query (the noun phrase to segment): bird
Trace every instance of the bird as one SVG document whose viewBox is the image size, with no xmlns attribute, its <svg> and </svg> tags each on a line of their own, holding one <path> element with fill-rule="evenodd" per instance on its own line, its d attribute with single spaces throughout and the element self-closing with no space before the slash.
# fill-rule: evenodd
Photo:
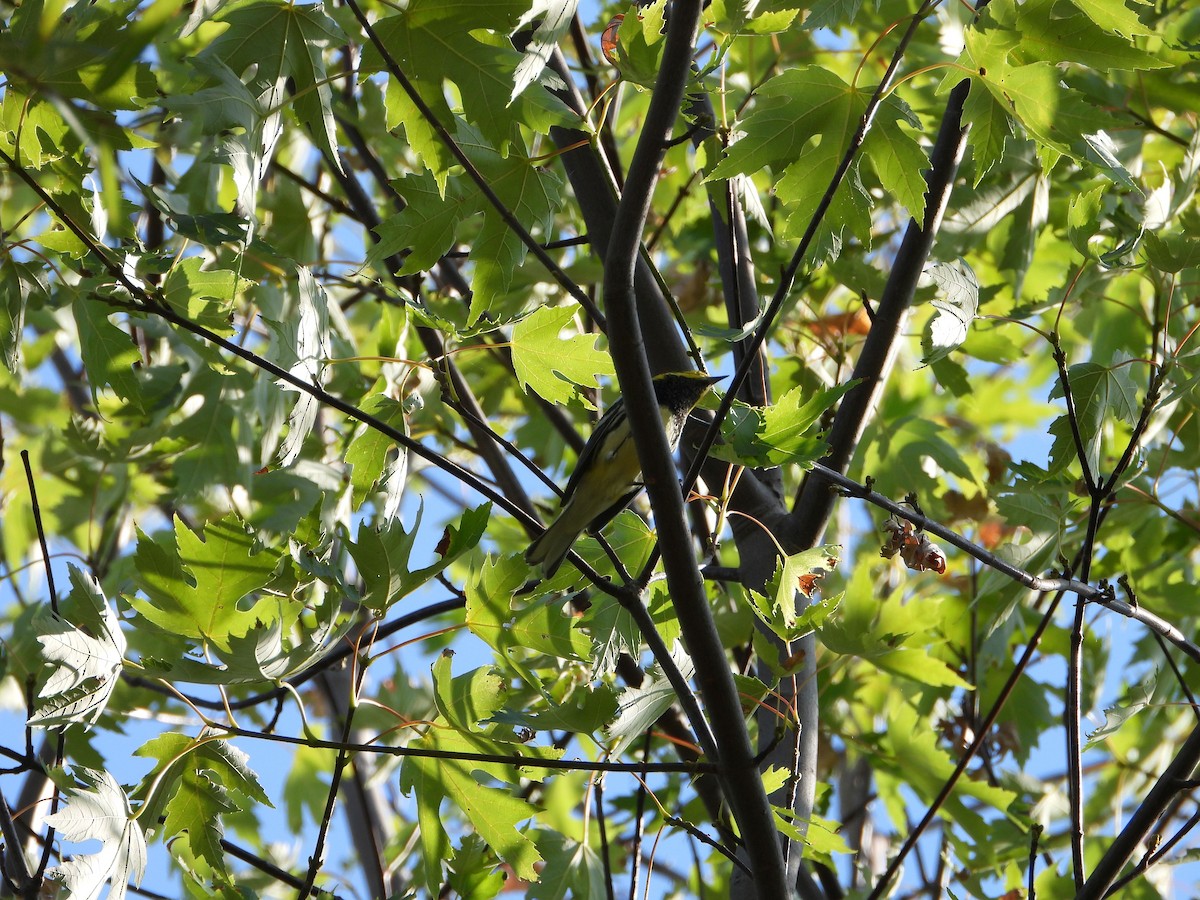
<svg viewBox="0 0 1200 900">
<path fill-rule="evenodd" d="M 560 501 L 560 511 L 556 518 L 525 552 L 525 560 L 533 567 L 541 566 L 545 577 L 552 577 L 582 532 L 599 530 L 629 504 L 642 488 L 640 465 L 625 409 L 624 398 L 618 398 L 600 419 L 582 450 Z M 653 380 L 654 391 L 669 445 L 673 451 L 678 443 L 688 416 L 711 386 L 722 379 L 696 371 L 659 373 Z"/>
</svg>

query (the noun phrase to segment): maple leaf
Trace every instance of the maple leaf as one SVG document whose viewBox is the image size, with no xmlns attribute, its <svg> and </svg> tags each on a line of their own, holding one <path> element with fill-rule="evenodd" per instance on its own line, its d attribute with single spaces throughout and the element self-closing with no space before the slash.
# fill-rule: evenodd
<svg viewBox="0 0 1200 900">
<path fill-rule="evenodd" d="M 46 817 L 46 822 L 67 840 L 76 843 L 99 840 L 102 848 L 95 853 L 75 855 L 47 871 L 47 877 L 64 883 L 68 890 L 68 900 L 92 900 L 99 897 L 105 885 L 110 885 L 108 900 L 124 900 L 129 881 L 139 884 L 146 868 L 147 850 L 145 836 L 132 815 L 128 799 L 120 786 L 109 772 L 80 767 L 73 770 L 78 783 L 63 789 L 68 807 Z"/>
<path fill-rule="evenodd" d="M 71 597 L 77 600 L 76 616 L 87 629 L 78 627 L 57 614 L 49 613 L 38 617 L 39 637 L 45 660 L 55 668 L 38 695 L 34 713 L 28 720 L 29 725 L 48 727 L 76 723 L 88 725 L 95 722 L 107 703 L 120 675 L 126 642 L 115 612 L 106 600 L 97 580 L 72 565 L 69 576 L 74 588 Z"/>
</svg>

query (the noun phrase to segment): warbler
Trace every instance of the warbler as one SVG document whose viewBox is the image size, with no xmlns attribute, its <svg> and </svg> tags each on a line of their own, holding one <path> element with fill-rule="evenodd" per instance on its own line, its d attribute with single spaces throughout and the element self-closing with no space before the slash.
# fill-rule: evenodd
<svg viewBox="0 0 1200 900">
<path fill-rule="evenodd" d="M 542 565 L 546 578 L 553 575 L 583 530 L 599 530 L 628 505 L 642 488 L 640 465 L 622 398 L 618 398 L 600 419 L 581 452 L 561 499 L 561 509 L 556 519 L 529 547 L 524 556 L 531 566 Z M 722 379 L 692 371 L 659 374 L 653 380 L 656 399 L 670 447 L 675 450 L 689 415 L 712 384 Z"/>
</svg>

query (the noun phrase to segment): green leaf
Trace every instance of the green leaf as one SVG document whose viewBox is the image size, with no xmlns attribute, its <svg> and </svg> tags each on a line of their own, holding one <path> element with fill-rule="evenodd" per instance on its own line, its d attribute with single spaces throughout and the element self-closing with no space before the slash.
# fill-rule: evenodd
<svg viewBox="0 0 1200 900">
<path fill-rule="evenodd" d="M 502 866 L 498 866 L 495 854 L 491 852 L 486 843 L 477 834 L 466 834 L 449 861 L 448 885 L 458 896 L 491 900 L 506 888 L 507 874 Z"/>
<path fill-rule="evenodd" d="M 1137 422 L 1140 411 L 1137 387 L 1133 380 L 1127 358 L 1117 358 L 1110 367 L 1090 362 L 1073 365 L 1067 371 L 1078 425 L 1087 461 L 1093 474 L 1099 475 L 1106 417 L 1113 416 L 1131 425 Z M 1055 438 L 1050 454 L 1050 472 L 1055 473 L 1062 471 L 1076 459 L 1077 452 L 1068 415 L 1064 414 L 1052 423 L 1049 430 Z M 1050 395 L 1051 399 L 1063 396 L 1061 383 L 1056 381 Z"/>
<path fill-rule="evenodd" d="M 508 1 L 481 4 L 470 0 L 420 0 L 409 5 L 403 13 L 379 20 L 374 27 L 379 38 L 441 124 L 454 133 L 454 117 L 447 100 L 443 82 L 453 82 L 461 97 L 463 118 L 477 128 L 488 148 L 504 156 L 515 136 L 514 125 L 523 124 L 538 133 L 547 133 L 551 126 L 570 122 L 563 103 L 536 84 L 514 97 L 515 74 L 523 59 L 507 38 L 529 8 L 529 3 Z M 389 128 L 402 123 L 412 149 L 435 177 L 442 182 L 453 159 L 411 99 L 396 86 L 389 85 Z M 385 69 L 382 59 L 373 45 L 366 45 L 361 66 L 367 72 Z"/>
<path fill-rule="evenodd" d="M 819 28 L 831 28 L 853 22 L 862 4 L 862 0 L 814 0 L 804 21 L 804 29 L 815 30 Z"/>
<path fill-rule="evenodd" d="M 967 684 L 952 668 L 928 652 L 933 647 L 946 641 L 941 635 L 943 611 L 941 600 L 920 599 L 910 602 L 908 608 L 902 607 L 894 595 L 879 597 L 867 567 L 861 565 L 852 575 L 837 615 L 829 618 L 817 632 L 820 641 L 833 653 L 865 659 L 875 667 L 918 683 L 938 687 L 967 688 Z"/>
<path fill-rule="evenodd" d="M 792 234 L 806 226 L 847 150 L 865 111 L 872 92 L 849 85 L 831 71 L 813 65 L 782 72 L 765 83 L 759 91 L 754 108 L 738 127 L 744 133 L 707 178 L 709 182 L 739 174 L 750 174 L 768 166 L 788 168 L 776 187 L 779 197 L 794 208 Z M 883 184 L 919 223 L 922 218 L 926 185 L 921 173 L 928 165 L 928 159 L 914 139 L 900 127 L 902 122 L 915 127 L 917 120 L 903 103 L 891 95 L 879 106 L 860 158 L 868 158 Z M 833 220 L 847 222 L 861 239 L 869 242 L 869 227 L 864 220 L 870 201 L 852 173 L 834 197 L 842 199 Z"/>
<path fill-rule="evenodd" d="M 173 535 L 154 542 L 139 529 L 136 556 L 137 584 L 149 599 L 133 598 L 129 603 L 146 619 L 172 634 L 213 643 L 228 652 L 231 639 L 279 617 L 278 603 L 267 597 L 260 598 L 248 608 L 242 608 L 243 599 L 268 585 L 282 556 L 278 551 L 260 545 L 255 534 L 238 517 L 233 515 L 205 524 L 199 536 L 176 518 Z"/>
<path fill-rule="evenodd" d="M 1123 167 L 1113 166 L 1102 151 L 1107 139 L 1104 133 L 1123 127 L 1115 117 L 1094 105 L 1081 93 L 1064 84 L 1056 61 L 1038 60 L 1030 62 L 1016 51 L 1023 46 L 1024 35 L 1015 30 L 997 24 L 988 6 L 979 26 L 967 29 L 965 48 L 956 63 L 955 70 L 943 80 L 940 90 L 946 91 L 959 82 L 963 68 L 971 73 L 973 95 L 980 84 L 990 92 L 996 104 L 1022 124 L 1029 136 L 1039 144 L 1039 150 L 1066 155 L 1079 162 L 1090 161 L 1098 163 L 1115 181 L 1124 182 L 1129 178 Z M 968 96 L 968 119 L 990 121 L 997 113 L 979 96 L 973 100 Z M 1003 143 L 992 138 L 985 153 L 984 168 L 989 168 L 1000 152 Z"/>
<path fill-rule="evenodd" d="M 810 602 L 821 589 L 821 582 L 836 566 L 841 556 L 841 547 L 837 545 L 825 545 L 783 557 L 764 593 L 751 592 L 754 610 L 764 622 L 784 640 L 795 640 L 808 634 L 825 622 L 838 606 L 838 599 L 806 603 L 802 614 L 797 614 L 797 592 Z"/>
<path fill-rule="evenodd" d="M 614 376 L 613 362 L 607 352 L 596 348 L 597 336 L 575 333 L 563 338 L 562 333 L 577 312 L 574 306 L 560 307 L 541 307 L 515 325 L 511 337 L 513 367 L 518 380 L 550 403 L 565 403 L 578 398 L 590 408 L 594 408 L 580 388 L 598 388 L 598 376 Z"/>
<path fill-rule="evenodd" d="M 1152 8 L 1136 0 L 1133 8 L 1121 0 L 1072 0 L 1075 6 L 1083 12 L 1101 28 L 1130 37 L 1153 33 L 1153 29 L 1142 22 L 1135 8 L 1139 7 L 1152 15 Z"/>
<path fill-rule="evenodd" d="M 491 507 L 489 503 L 463 513 L 457 526 L 448 525 L 438 546 L 436 561 L 419 569 L 411 569 L 411 556 L 423 513 L 423 506 L 418 511 L 412 530 L 406 532 L 401 522 L 392 521 L 377 529 L 361 522 L 354 541 L 347 545 L 365 585 L 364 604 L 379 612 L 385 611 L 396 602 L 433 578 L 478 543 L 486 528 Z"/>
<path fill-rule="evenodd" d="M 257 623 L 243 635 L 230 636 L 228 650 L 212 649 L 216 659 L 199 660 L 191 656 L 163 658 L 145 652 L 141 661 L 148 673 L 180 682 L 222 685 L 276 683 L 280 680 L 298 675 L 320 661 L 353 626 L 353 618 L 339 615 L 340 605 L 337 594 L 330 590 L 316 608 L 293 624 L 277 618 L 265 623 Z"/>
<path fill-rule="evenodd" d="M 314 824 L 321 822 L 325 811 L 325 799 L 328 794 L 329 780 L 332 758 L 326 751 L 314 747 L 298 746 L 283 786 L 283 808 L 286 813 L 288 826 L 295 834 L 304 827 L 306 818 Z"/>
<path fill-rule="evenodd" d="M 1119 731 L 1127 721 L 1137 714 L 1153 706 L 1157 683 L 1156 675 L 1150 674 L 1137 685 L 1131 685 L 1120 703 L 1105 708 L 1105 723 L 1087 735 L 1087 750 L 1102 743 L 1105 739 Z"/>
<path fill-rule="evenodd" d="M 912 491 L 922 494 L 939 492 L 944 486 L 944 479 L 939 469 L 972 483 L 976 482 L 976 476 L 963 458 L 958 448 L 945 437 L 949 430 L 933 420 L 910 417 L 903 417 L 892 422 L 889 427 L 879 433 L 876 444 L 870 447 L 864 463 L 864 470 L 875 474 L 878 490 L 886 494 L 900 496 Z"/>
<path fill-rule="evenodd" d="M 20 262 L 7 255 L 0 261 L 0 341 L 0 355 L 6 368 L 14 374 L 19 371 L 21 356 L 21 340 L 24 329 L 25 311 L 30 301 L 47 299 L 49 286 L 44 272 L 36 266 Z"/>
<path fill-rule="evenodd" d="M 804 402 L 804 388 L 793 388 L 770 407 L 754 407 L 736 402 L 722 430 L 726 445 L 714 447 L 712 456 L 755 467 L 764 467 L 791 464 L 807 466 L 823 456 L 827 448 L 823 439 L 810 432 L 839 399 L 855 386 L 856 382 L 849 382 L 817 393 Z"/>
<path fill-rule="evenodd" d="M 268 0 L 234 6 L 219 17 L 229 27 L 204 51 L 204 55 L 217 58 L 239 76 L 251 74 L 248 86 L 256 97 L 267 91 L 281 99 L 287 87 L 296 114 L 327 158 L 340 168 L 335 125 L 332 110 L 332 93 L 324 61 L 325 52 L 332 46 L 341 46 L 347 39 L 334 20 L 328 17 L 319 4 L 300 5 Z"/>
<path fill-rule="evenodd" d="M 899 813 L 903 822 L 904 801 L 898 795 L 897 786 L 902 783 L 908 785 L 924 803 L 930 803 L 938 795 L 954 769 L 954 762 L 938 742 L 939 738 L 935 730 L 923 727 L 916 711 L 907 703 L 896 703 L 888 714 L 886 725 L 880 734 L 877 772 L 888 777 L 884 786 L 880 786 L 891 813 Z M 966 798 L 973 798 L 1000 812 L 1006 811 L 1017 797 L 1012 791 L 989 785 L 986 781 L 961 778 L 939 812 L 945 820 L 964 830 L 977 842 L 987 841 L 987 827 L 984 817 L 964 803 Z"/>
<path fill-rule="evenodd" d="M 221 785 L 213 782 L 206 774 L 189 768 L 178 777 L 173 795 L 166 806 L 166 817 L 162 827 L 165 840 L 174 838 L 189 848 L 192 854 L 203 861 L 222 878 L 229 878 L 221 841 L 225 833 L 221 817 L 236 810 L 227 798 L 227 793 Z"/>
<path fill-rule="evenodd" d="M 618 701 L 616 689 L 601 683 L 588 690 L 574 690 L 564 699 L 560 700 L 550 697 L 543 706 L 518 709 L 499 709 L 490 717 L 493 722 L 513 727 L 525 728 L 535 732 L 556 732 L 593 733 L 612 720 L 617 712 Z"/>
<path fill-rule="evenodd" d="M 269 163 L 283 130 L 282 110 L 286 85 L 281 79 L 267 84 L 253 78 L 259 70 L 253 61 L 247 63 L 248 68 L 235 71 L 218 58 L 203 55 L 192 60 L 192 64 L 216 84 L 190 94 L 172 94 L 164 104 L 168 109 L 198 122 L 205 133 L 219 136 L 220 146 L 219 157 L 231 166 L 238 193 L 238 208 L 248 217 L 257 209 L 258 191 L 266 176 Z M 207 223 L 208 231 L 236 227 L 235 223 L 221 222 Z M 238 74 L 243 71 L 252 82 L 245 85 Z"/>
<path fill-rule="evenodd" d="M 801 11 L 794 0 L 763 2 L 759 0 L 712 0 L 705 12 L 705 25 L 719 32 L 730 35 L 740 34 L 757 35 L 777 33 L 789 29 Z M 812 16 L 811 10 L 804 23 L 806 28 Z"/>
<path fill-rule="evenodd" d="M 556 596 L 520 604 L 516 596 L 528 575 L 528 566 L 518 557 L 512 556 L 485 562 L 478 576 L 467 585 L 466 625 L 472 632 L 511 662 L 518 665 L 527 654 L 547 654 L 559 660 L 583 661 L 589 658 L 590 640 L 577 628 L 578 622 L 562 606 L 561 597 Z M 523 664 L 519 670 L 522 675 L 532 677 Z"/>
<path fill-rule="evenodd" d="M 1043 572 L 1061 551 L 1067 523 L 1080 503 L 1063 485 L 1033 481 L 1021 477 L 1011 488 L 996 497 L 997 511 L 1005 521 L 1021 526 L 1019 533 L 997 549 L 996 555 L 1004 561 L 1033 572 Z M 997 606 L 999 610 L 985 630 L 989 633 L 1008 619 L 1016 604 L 1027 595 L 1027 589 L 997 571 L 988 571 L 981 580 L 978 593 L 980 603 L 988 602 Z"/>
<path fill-rule="evenodd" d="M 1165 272 L 1177 273 L 1187 269 L 1200 268 L 1200 241 L 1186 234 L 1159 234 L 1148 232 L 1143 237 L 1142 245 L 1148 260 L 1157 268 Z"/>
<path fill-rule="evenodd" d="M 1067 218 L 1067 235 L 1073 247 L 1087 258 L 1095 258 L 1096 254 L 1090 246 L 1090 240 L 1100 231 L 1100 219 L 1104 197 L 1107 192 L 1106 186 L 1100 185 L 1089 191 L 1078 193 L 1071 197 Z"/>
<path fill-rule="evenodd" d="M 124 900 L 129 882 L 140 884 L 147 862 L 147 848 L 144 834 L 132 814 L 127 797 L 113 776 L 106 771 L 77 767 L 74 771 L 76 783 L 64 790 L 67 807 L 46 817 L 46 824 L 55 829 L 63 839 L 75 843 L 98 841 L 102 844 L 99 850 L 86 855 L 76 854 L 47 871 L 47 879 L 64 883 L 72 897 L 88 898 L 98 897 L 107 882 L 109 900 Z"/>
<path fill-rule="evenodd" d="M 113 313 L 112 308 L 102 301 L 79 295 L 73 303 L 74 316 L 79 334 L 79 347 L 84 365 L 88 372 L 88 380 L 94 403 L 103 387 L 109 387 L 119 397 L 125 400 L 135 400 L 139 394 L 135 367 L 141 366 L 141 357 L 129 334 L 112 324 L 108 317 Z"/>
<path fill-rule="evenodd" d="M 963 110 L 963 122 L 971 126 L 968 138 L 975 164 L 973 187 L 977 187 L 998 162 L 1004 159 L 1006 142 L 1013 134 L 1013 126 L 1011 117 L 992 92 L 985 90 L 984 86 L 973 79 Z M 948 77 L 946 83 L 956 82 L 957 78 Z"/>
<path fill-rule="evenodd" d="M 188 211 L 189 205 L 186 197 L 175 194 L 159 186 L 145 184 L 133 177 L 133 181 L 138 187 L 146 201 L 163 214 L 166 224 L 181 236 L 189 238 L 205 245 L 215 246 L 228 242 L 246 241 L 250 235 L 248 218 L 234 213 L 213 212 L 192 214 Z"/>
<path fill-rule="evenodd" d="M 138 815 L 155 823 L 165 814 L 163 825 L 154 827 L 165 843 L 181 840 L 215 872 L 228 877 L 224 851 L 220 844 L 224 831 L 221 816 L 250 808 L 255 804 L 273 805 L 249 765 L 249 756 L 225 741 L 195 740 L 183 734 L 167 732 L 149 741 L 136 751 L 136 755 L 154 760 L 156 765 L 144 778 L 137 793 L 143 797 L 144 805 Z"/>
<path fill-rule="evenodd" d="M 1070 62 L 1102 72 L 1117 70 L 1150 70 L 1172 66 L 1171 62 L 1163 57 L 1139 48 L 1127 38 L 1111 33 L 1060 0 L 999 0 L 989 4 L 979 27 L 990 27 L 989 18 L 1020 37 L 1014 44 L 1011 60 L 1016 63 L 1043 61 L 1056 65 Z M 1121 0 L 1112 0 L 1107 5 L 1115 13 L 1113 21 L 1137 17 L 1126 8 L 1129 17 L 1121 17 L 1117 8 L 1125 6 Z"/>
<path fill-rule="evenodd" d="M 384 492 L 384 501 L 379 511 L 383 522 L 391 521 L 398 514 L 407 470 L 407 450 L 396 447 L 393 439 L 374 428 L 362 425 L 346 451 L 345 462 L 352 467 L 351 476 L 355 505 L 361 504 L 368 493 L 377 488 Z M 407 426 L 403 405 L 382 392 L 370 396 L 359 405 L 362 410 L 407 434 Z"/>
<path fill-rule="evenodd" d="M 936 263 L 926 269 L 926 273 L 938 288 L 941 296 L 934 299 L 931 304 L 937 310 L 926 327 L 922 342 L 925 353 L 922 362 L 927 365 L 943 359 L 960 346 L 966 339 L 969 327 L 977 315 L 979 298 L 979 282 L 974 272 L 965 260 L 960 259 L 955 263 Z"/>
<path fill-rule="evenodd" d="M 465 176 L 455 176 L 444 192 L 438 180 L 428 174 L 408 175 L 394 183 L 407 205 L 403 211 L 383 221 L 375 230 L 381 239 L 368 255 L 372 261 L 381 261 L 396 253 L 408 252 L 399 275 L 417 274 L 433 266 L 452 246 L 457 236 L 464 235 L 469 220 L 482 213 L 483 222 L 471 240 L 470 260 L 473 264 L 472 299 L 469 321 L 472 325 L 509 289 L 515 270 L 525 262 L 529 248 L 472 181 Z M 539 167 L 524 152 L 511 152 L 503 156 L 486 144 L 477 132 L 464 125 L 459 129 L 458 142 L 499 199 L 531 234 L 549 235 L 553 228 L 553 217 L 561 202 L 560 182 L 555 174 Z"/>
<path fill-rule="evenodd" d="M 525 836 L 521 823 L 533 818 L 537 811 L 533 806 L 503 790 L 483 785 L 473 774 L 479 771 L 502 783 L 514 785 L 519 781 L 511 765 L 444 758 L 435 759 L 407 756 L 401 772 L 401 790 L 406 794 L 416 793 L 425 885 L 441 884 L 441 861 L 449 857 L 449 841 L 438 810 L 445 797 L 463 812 L 480 837 L 525 880 L 537 880 L 535 865 L 542 860 L 533 843 Z M 480 721 L 503 707 L 504 684 L 494 673 L 483 668 L 454 679 L 450 677 L 451 653 L 444 653 L 433 666 L 434 686 L 442 716 L 424 735 L 409 746 L 449 753 L 511 754 L 512 746 L 489 737 L 495 726 L 479 726 Z M 538 748 L 526 745 L 520 748 L 521 755 L 542 758 L 560 758 L 561 752 L 552 748 Z M 448 712 L 454 719 L 443 718 Z"/>
<path fill-rule="evenodd" d="M 549 833 L 538 835 L 538 849 L 545 857 L 545 865 L 539 874 L 539 880 L 526 895 L 529 900 L 563 900 L 568 897 L 578 900 L 602 900 L 609 896 L 609 878 L 603 858 L 588 843 L 575 841 L 561 834 Z"/>
<path fill-rule="evenodd" d="M 776 824 L 781 834 L 804 845 L 805 858 L 815 859 L 827 863 L 832 863 L 831 854 L 847 854 L 852 852 L 844 839 L 838 832 L 841 826 L 837 823 L 813 814 L 804 824 L 804 829 L 800 828 L 792 812 L 778 806 L 773 806 Z"/>
<path fill-rule="evenodd" d="M 234 331 L 231 323 L 235 300 L 239 294 L 251 285 L 249 281 L 228 270 L 202 271 L 203 260 L 197 256 L 181 260 L 168 274 L 163 284 L 163 296 L 167 303 L 184 317 L 197 324 L 223 335 L 231 335 Z"/>
<path fill-rule="evenodd" d="M 120 676 L 127 643 L 116 614 L 107 601 L 98 582 L 90 575 L 72 565 L 69 569 L 74 604 L 82 611 L 74 623 L 47 611 L 36 622 L 45 660 L 54 670 L 39 692 L 28 725 L 50 727 L 71 724 L 93 724 L 104 709 Z"/>
<path fill-rule="evenodd" d="M 246 426 L 238 420 L 239 407 L 229 402 L 227 391 L 236 389 L 239 379 L 222 375 L 215 368 L 203 367 L 188 386 L 188 397 L 198 397 L 203 401 L 199 407 L 191 406 L 191 413 L 168 431 L 168 439 L 179 441 L 187 449 L 174 459 L 172 469 L 175 490 L 183 497 L 202 493 L 216 485 L 240 483 L 246 468 L 240 459 L 237 437 L 240 427 Z"/>
<path fill-rule="evenodd" d="M 664 46 L 666 0 L 654 0 L 648 3 L 628 10 L 618 28 L 615 52 L 616 64 L 622 80 L 643 89 L 653 89 L 661 64 L 661 59 Z"/>
</svg>

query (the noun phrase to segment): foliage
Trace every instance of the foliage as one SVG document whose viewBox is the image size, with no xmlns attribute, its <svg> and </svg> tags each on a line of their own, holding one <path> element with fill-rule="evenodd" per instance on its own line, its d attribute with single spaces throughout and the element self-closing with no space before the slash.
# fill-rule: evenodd
<svg viewBox="0 0 1200 900">
<path fill-rule="evenodd" d="M 1195 711 L 1200 507 L 1200 290 L 1200 10 L 1173 0 L 996 0 L 973 7 L 930 0 L 727 0 L 596 5 L 569 0 L 98 2 L 0 4 L 0 587 L 5 885 L 32 898 L 51 880 L 65 897 L 121 897 L 149 871 L 152 890 L 172 896 L 567 896 L 656 895 L 784 896 L 784 850 L 801 862 L 800 894 L 879 897 L 896 886 L 950 896 L 1101 896 L 1115 883 L 1152 898 L 1186 877 L 1193 812 L 1182 794 L 1200 757 Z M 543 583 L 523 560 L 592 426 L 621 391 L 649 490 Z M 648 374 L 700 365 L 726 377 L 682 439 L 681 494 L 655 434 Z"/>
</svg>

